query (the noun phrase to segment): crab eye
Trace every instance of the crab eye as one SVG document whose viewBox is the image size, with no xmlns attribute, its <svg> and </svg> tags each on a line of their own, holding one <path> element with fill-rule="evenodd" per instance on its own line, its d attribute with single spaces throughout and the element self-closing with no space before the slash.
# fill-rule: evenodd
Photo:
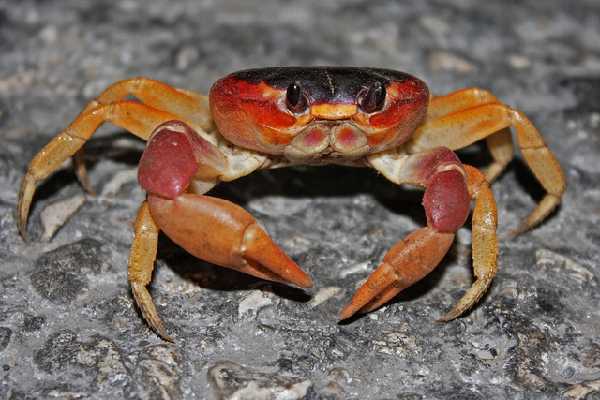
<svg viewBox="0 0 600 400">
<path fill-rule="evenodd" d="M 294 82 L 288 86 L 286 94 L 286 104 L 289 110 L 295 113 L 301 113 L 305 111 L 308 107 L 307 100 L 302 87 L 298 82 Z"/>
<path fill-rule="evenodd" d="M 386 91 L 384 86 L 381 82 L 377 81 L 372 83 L 368 88 L 362 89 L 358 96 L 358 104 L 361 110 L 367 113 L 372 113 L 381 110 L 384 104 L 385 99 L 386 95 Z"/>
</svg>

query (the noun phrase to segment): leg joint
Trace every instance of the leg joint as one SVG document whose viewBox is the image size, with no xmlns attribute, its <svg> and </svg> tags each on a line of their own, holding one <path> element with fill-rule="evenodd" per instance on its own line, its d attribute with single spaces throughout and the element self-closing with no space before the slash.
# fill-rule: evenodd
<svg viewBox="0 0 600 400">
<path fill-rule="evenodd" d="M 470 197 L 463 171 L 456 168 L 452 168 L 435 173 L 429 180 L 427 189 L 423 198 L 423 204 L 426 212 L 428 225 L 440 232 L 453 232 L 459 229 L 465 222 L 468 216 L 470 208 Z"/>
</svg>

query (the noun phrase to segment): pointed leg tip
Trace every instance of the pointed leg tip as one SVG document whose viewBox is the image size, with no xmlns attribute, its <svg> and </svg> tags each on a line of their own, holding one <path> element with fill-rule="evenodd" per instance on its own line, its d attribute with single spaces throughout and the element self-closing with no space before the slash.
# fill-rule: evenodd
<svg viewBox="0 0 600 400">
<path fill-rule="evenodd" d="M 25 243 L 29 242 L 29 239 L 26 228 L 26 223 L 20 222 L 19 222 L 17 226 L 19 233 L 22 239 Z"/>
<path fill-rule="evenodd" d="M 166 331 L 162 330 L 164 331 L 157 331 L 157 333 L 161 338 L 162 339 L 170 343 L 175 343 L 174 339 L 166 333 Z"/>
<path fill-rule="evenodd" d="M 446 323 L 451 321 L 461 316 L 461 314 L 465 311 L 463 310 L 453 309 L 448 312 L 442 316 L 437 319 L 436 318 L 436 322 L 442 323 Z"/>
<path fill-rule="evenodd" d="M 264 276 L 258 276 L 260 277 L 287 285 L 296 287 L 302 289 L 309 289 L 315 286 L 314 284 L 310 276 L 309 276 L 303 272 L 297 264 L 292 271 L 292 273 L 285 274 L 285 276 L 280 275 L 278 270 L 269 269 L 270 275 Z"/>
<path fill-rule="evenodd" d="M 354 315 L 358 310 L 355 310 L 352 304 L 348 304 L 341 310 L 337 318 L 341 321 L 348 319 Z"/>
<path fill-rule="evenodd" d="M 158 336 L 165 341 L 172 343 L 174 343 L 174 339 L 169 335 L 168 334 L 162 322 L 162 320 L 158 319 L 159 320 L 153 319 L 149 319 L 145 317 L 146 320 L 151 329 L 155 331 Z"/>
<path fill-rule="evenodd" d="M 242 271 L 258 277 L 296 286 L 302 288 L 309 288 L 313 287 L 313 282 L 310 276 L 299 267 L 272 239 L 262 227 L 255 223 L 248 227 L 244 235 L 244 249 L 243 256 L 250 267 Z"/>
<path fill-rule="evenodd" d="M 88 196 L 95 197 L 97 196 L 97 191 L 90 185 L 82 185 L 83 188 L 85 192 Z"/>
<path fill-rule="evenodd" d="M 27 224 L 28 220 L 26 211 L 24 212 L 21 207 L 21 206 L 20 202 L 16 212 L 16 216 L 17 228 L 20 235 L 24 242 L 28 242 L 29 240 L 27 230 Z"/>
<path fill-rule="evenodd" d="M 291 282 L 294 284 L 299 287 L 304 289 L 308 289 L 314 287 L 314 282 L 313 282 L 311 277 L 306 274 L 305 275 L 301 277 L 294 282 Z"/>
<path fill-rule="evenodd" d="M 87 196 L 96 197 L 97 193 L 86 174 L 86 176 L 84 177 L 78 177 L 80 184 Z"/>
<path fill-rule="evenodd" d="M 514 239 L 524 233 L 531 229 L 531 227 L 527 224 L 522 224 L 517 227 L 517 228 L 510 230 L 507 234 L 508 239 Z"/>
<path fill-rule="evenodd" d="M 139 308 L 145 321 L 150 327 L 153 330 L 164 340 L 173 343 L 174 341 L 172 337 L 168 335 L 163 323 L 157 312 L 157 311 L 151 296 L 144 284 L 139 282 L 130 282 L 131 288 L 135 302 Z"/>
<path fill-rule="evenodd" d="M 348 319 L 357 313 L 367 313 L 377 309 L 385 304 L 401 291 L 401 288 L 393 285 L 399 282 L 398 276 L 391 266 L 387 262 L 382 262 L 368 278 L 366 282 L 355 292 L 351 300 L 340 313 L 340 320 Z"/>
<path fill-rule="evenodd" d="M 145 318 L 149 325 L 158 335 L 162 339 L 168 342 L 173 343 L 174 343 L 174 339 L 169 335 L 168 334 L 164 326 L 164 325 L 160 319 L 150 318 L 145 316 Z"/>
<path fill-rule="evenodd" d="M 27 227 L 28 218 L 33 195 L 34 197 L 36 186 L 36 180 L 27 172 L 22 179 L 19 191 L 16 212 L 16 218 L 18 231 L 25 242 L 28 242 Z"/>
</svg>

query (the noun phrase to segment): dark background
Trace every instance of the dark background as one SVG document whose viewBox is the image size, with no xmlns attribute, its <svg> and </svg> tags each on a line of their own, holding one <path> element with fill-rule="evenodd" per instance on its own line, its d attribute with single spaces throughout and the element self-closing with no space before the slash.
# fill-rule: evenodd
<svg viewBox="0 0 600 400">
<path fill-rule="evenodd" d="M 599 245 L 600 198 L 600 4 L 596 1 L 368 1 L 118 1 L 22 1 L 0 1 L 0 346 L 0 398 L 99 398 L 161 399 L 244 398 L 379 399 L 600 398 Z M 400 69 L 425 79 L 435 94 L 471 86 L 484 87 L 531 117 L 564 167 L 569 187 L 560 210 L 534 231 L 500 243 L 500 269 L 490 291 L 470 314 L 445 325 L 435 322 L 471 285 L 469 227 L 460 230 L 456 244 L 437 270 L 382 310 L 340 325 L 336 313 L 392 244 L 424 221 L 419 192 L 395 187 L 371 171 L 336 167 L 302 168 L 258 173 L 217 189 L 214 193 L 243 205 L 264 224 L 279 244 L 315 279 L 316 287 L 307 293 L 268 283 L 199 262 L 162 237 L 152 293 L 175 344 L 164 343 L 145 325 L 133 304 L 127 283 L 126 266 L 135 212 L 144 195 L 136 182 L 136 165 L 144 144 L 115 127 L 103 127 L 87 146 L 87 161 L 98 196 L 86 198 L 68 167 L 40 186 L 29 225 L 32 241 L 25 245 L 17 234 L 14 216 L 18 184 L 29 160 L 110 82 L 141 74 L 205 93 L 215 79 L 240 68 L 275 65 L 359 65 Z M 544 193 L 518 158 L 493 186 L 498 201 L 501 236 L 516 226 Z M 483 145 L 461 151 L 462 159 L 483 166 L 490 160 Z M 46 238 L 81 206 L 50 241 Z"/>
</svg>

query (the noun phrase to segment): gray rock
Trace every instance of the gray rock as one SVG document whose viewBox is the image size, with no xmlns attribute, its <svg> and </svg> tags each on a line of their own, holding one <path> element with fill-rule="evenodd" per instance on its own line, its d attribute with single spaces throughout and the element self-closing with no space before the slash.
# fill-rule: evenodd
<svg viewBox="0 0 600 400">
<path fill-rule="evenodd" d="M 0 380 L 0 399 L 76 398 L 177 399 L 231 398 L 260 394 L 269 398 L 344 399 L 591 399 L 600 394 L 600 229 L 600 34 L 598 1 L 427 1 L 413 2 L 344 0 L 291 2 L 282 0 L 164 1 L 0 1 Z M 472 285 L 469 223 L 441 265 L 429 276 L 374 313 L 339 323 L 337 313 L 391 245 L 424 222 L 420 191 L 395 187 L 372 171 L 337 167 L 306 167 L 257 173 L 214 189 L 212 194 L 239 203 L 261 221 L 280 245 L 315 279 L 315 289 L 303 291 L 261 281 L 195 259 L 161 236 L 157 266 L 150 289 L 174 344 L 164 343 L 146 326 L 133 302 L 127 283 L 127 260 L 134 216 L 144 194 L 135 181 L 136 169 L 144 144 L 108 123 L 86 145 L 86 161 L 97 196 L 86 196 L 82 207 L 71 216 L 83 193 L 68 165 L 40 184 L 30 216 L 28 244 L 18 237 L 14 215 L 19 183 L 29 160 L 111 82 L 141 74 L 204 93 L 218 77 L 246 66 L 291 65 L 368 65 L 402 69 L 425 79 L 435 94 L 473 86 L 484 87 L 531 118 L 564 168 L 569 185 L 562 206 L 537 228 L 514 239 L 500 240 L 499 271 L 488 294 L 466 316 L 446 324 L 434 322 Z M 504 238 L 544 194 L 519 156 L 493 186 L 499 209 L 499 232 Z M 483 168 L 490 161 L 484 146 L 475 145 L 458 152 L 464 161 Z M 41 216 L 57 204 L 70 205 L 58 219 Z M 69 217 L 50 241 L 40 240 L 55 229 Z"/>
<path fill-rule="evenodd" d="M 312 382 L 304 378 L 265 373 L 250 369 L 231 362 L 218 362 L 208 370 L 208 377 L 217 399 L 224 400 L 234 399 L 247 400 L 253 399 L 260 400 L 266 400 L 278 398 L 283 399 L 297 400 L 309 398 L 309 393 L 312 389 Z"/>
<path fill-rule="evenodd" d="M 97 336 L 82 342 L 73 331 L 64 330 L 50 336 L 42 348 L 35 352 L 34 361 L 36 369 L 53 378 L 43 382 L 37 392 L 49 396 L 53 393 L 59 397 L 64 396 L 88 396 L 98 392 L 104 392 L 113 396 L 117 395 L 121 397 L 131 390 L 128 386 L 132 383 L 120 351 L 110 340 Z"/>
<path fill-rule="evenodd" d="M 181 356 L 175 347 L 168 345 L 160 344 L 146 347 L 136 365 L 134 374 L 135 380 L 138 387 L 138 391 L 143 399 L 161 399 L 161 400 L 182 398 L 182 392 L 180 386 L 183 371 L 181 367 Z"/>
<path fill-rule="evenodd" d="M 38 331 L 42 328 L 45 321 L 45 318 L 42 316 L 37 316 L 26 314 L 24 315 L 23 330 L 26 332 L 34 332 Z"/>
<path fill-rule="evenodd" d="M 12 334 L 12 330 L 6 327 L 0 327 L 0 351 L 4 350 L 4 349 L 9 345 Z"/>
<path fill-rule="evenodd" d="M 92 273 L 99 274 L 103 268 L 103 261 L 107 256 L 106 251 L 102 252 L 100 242 L 92 239 L 84 239 L 78 242 L 63 246 L 42 255 L 36 262 L 35 269 L 31 276 L 31 284 L 41 296 L 54 303 L 62 304 L 70 302 L 87 287 L 86 273 Z"/>
</svg>

